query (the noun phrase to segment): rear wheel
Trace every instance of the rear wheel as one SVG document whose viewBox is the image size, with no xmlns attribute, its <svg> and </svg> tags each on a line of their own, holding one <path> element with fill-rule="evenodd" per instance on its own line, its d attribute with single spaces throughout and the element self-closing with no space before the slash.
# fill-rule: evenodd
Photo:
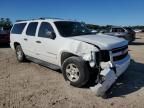
<svg viewBox="0 0 144 108">
<path fill-rule="evenodd" d="M 25 60 L 25 56 L 22 49 L 20 45 L 17 45 L 16 48 L 16 56 L 18 61 L 20 62 L 24 62 Z"/>
<path fill-rule="evenodd" d="M 65 80 L 70 82 L 70 84 L 77 87 L 81 87 L 83 86 L 88 82 L 89 78 L 89 72 L 86 64 L 81 58 L 77 57 L 71 57 L 67 59 L 66 59 L 63 64 L 62 67 L 63 77 L 64 75 Z"/>
</svg>

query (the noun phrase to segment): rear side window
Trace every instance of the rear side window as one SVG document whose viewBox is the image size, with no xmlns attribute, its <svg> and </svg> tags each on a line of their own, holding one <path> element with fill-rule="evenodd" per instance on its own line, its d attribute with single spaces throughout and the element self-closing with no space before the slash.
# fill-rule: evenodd
<svg viewBox="0 0 144 108">
<path fill-rule="evenodd" d="M 26 35 L 33 36 L 35 36 L 36 31 L 38 23 L 39 22 L 33 22 L 29 23 L 29 24 L 26 31 Z"/>
<path fill-rule="evenodd" d="M 13 34 L 21 34 L 22 33 L 24 28 L 25 28 L 26 23 L 18 23 L 20 24 L 15 24 L 11 32 Z"/>
</svg>

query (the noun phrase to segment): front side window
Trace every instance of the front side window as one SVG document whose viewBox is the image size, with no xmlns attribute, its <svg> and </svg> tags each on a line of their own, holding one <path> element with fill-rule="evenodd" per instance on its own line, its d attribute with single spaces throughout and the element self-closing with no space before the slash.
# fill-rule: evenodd
<svg viewBox="0 0 144 108">
<path fill-rule="evenodd" d="M 26 31 L 26 35 L 33 36 L 35 36 L 38 23 L 39 22 L 33 22 L 29 23 L 29 24 Z"/>
<path fill-rule="evenodd" d="M 46 22 L 42 22 L 38 33 L 38 37 L 50 38 L 47 36 L 49 36 L 48 33 L 51 32 L 51 33 L 55 31 L 53 29 L 51 25 L 52 24 L 50 24 Z"/>
<path fill-rule="evenodd" d="M 65 21 L 58 21 L 56 22 L 55 23 L 55 24 L 58 30 L 61 35 L 61 36 L 66 37 L 76 36 L 85 35 L 92 34 L 92 32 L 87 28 L 85 24 L 77 22 Z"/>
<path fill-rule="evenodd" d="M 13 34 L 21 34 L 23 31 L 25 27 L 26 23 L 18 23 L 20 24 L 15 24 L 11 32 Z"/>
</svg>

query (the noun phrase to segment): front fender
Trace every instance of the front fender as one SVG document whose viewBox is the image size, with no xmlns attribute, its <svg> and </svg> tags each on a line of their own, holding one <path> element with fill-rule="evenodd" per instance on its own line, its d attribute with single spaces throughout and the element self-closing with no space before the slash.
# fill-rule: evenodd
<svg viewBox="0 0 144 108">
<path fill-rule="evenodd" d="M 85 42 L 76 42 L 78 41 L 71 43 L 71 45 L 65 46 L 59 51 L 59 56 L 58 54 L 59 62 L 59 66 L 61 66 L 61 56 L 63 52 L 72 53 L 70 54 L 75 55 L 83 58 L 84 61 L 91 61 L 95 60 L 94 54 L 95 52 L 99 52 L 99 49 L 93 45 L 91 44 L 89 44 Z"/>
</svg>

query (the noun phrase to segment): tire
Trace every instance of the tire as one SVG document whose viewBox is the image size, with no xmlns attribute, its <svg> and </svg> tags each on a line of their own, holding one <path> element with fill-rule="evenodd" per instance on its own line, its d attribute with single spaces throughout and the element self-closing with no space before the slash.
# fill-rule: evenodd
<svg viewBox="0 0 144 108">
<path fill-rule="evenodd" d="M 65 79 L 65 80 L 70 82 L 70 85 L 77 87 L 81 87 L 83 86 L 88 82 L 89 78 L 89 73 L 88 68 L 86 64 L 86 62 L 85 62 L 79 57 L 69 57 L 69 58 L 65 60 L 62 66 L 62 69 L 63 75 Z"/>
<path fill-rule="evenodd" d="M 25 56 L 22 49 L 20 45 L 17 45 L 16 48 L 16 56 L 18 61 L 20 62 L 24 62 L 25 60 Z"/>
</svg>

